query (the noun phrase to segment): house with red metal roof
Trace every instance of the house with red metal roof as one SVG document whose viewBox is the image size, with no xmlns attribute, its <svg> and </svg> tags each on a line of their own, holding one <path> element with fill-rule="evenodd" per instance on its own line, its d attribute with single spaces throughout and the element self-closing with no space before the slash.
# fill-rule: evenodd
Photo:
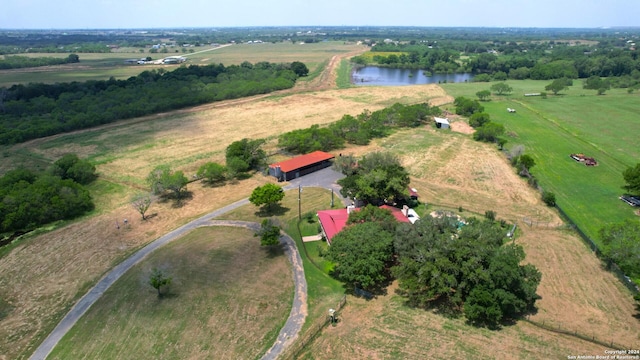
<svg viewBox="0 0 640 360">
<path fill-rule="evenodd" d="M 269 175 L 276 177 L 280 181 L 288 181 L 322 169 L 331 166 L 332 162 L 331 161 L 335 156 L 326 152 L 316 151 L 311 153 L 295 157 L 291 159 L 269 165 Z"/>
<path fill-rule="evenodd" d="M 332 238 L 346 227 L 349 214 L 354 211 L 360 210 L 354 206 L 348 206 L 347 208 L 317 211 L 317 215 L 321 226 L 323 236 L 327 241 L 330 246 Z M 397 221 L 401 222 L 412 223 L 407 214 L 407 209 L 400 209 L 387 205 L 383 205 L 379 207 L 390 211 Z"/>
</svg>

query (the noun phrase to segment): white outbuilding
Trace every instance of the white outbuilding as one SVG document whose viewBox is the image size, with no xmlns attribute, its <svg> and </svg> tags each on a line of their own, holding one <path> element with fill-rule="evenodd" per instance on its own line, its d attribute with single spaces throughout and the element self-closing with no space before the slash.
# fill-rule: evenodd
<svg viewBox="0 0 640 360">
<path fill-rule="evenodd" d="M 450 126 L 448 119 L 444 118 L 434 117 L 434 118 L 436 125 L 437 128 L 449 128 Z"/>
</svg>

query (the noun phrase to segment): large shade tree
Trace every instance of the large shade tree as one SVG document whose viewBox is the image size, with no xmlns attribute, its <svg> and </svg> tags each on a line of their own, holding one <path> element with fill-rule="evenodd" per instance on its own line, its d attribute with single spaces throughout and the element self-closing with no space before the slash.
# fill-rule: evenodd
<svg viewBox="0 0 640 360">
<path fill-rule="evenodd" d="M 531 309 L 537 297 L 536 292 L 541 276 L 537 269 L 531 265 L 520 265 L 524 258 L 524 252 L 520 246 L 512 244 L 502 245 L 505 234 L 504 230 L 493 221 L 471 219 L 468 224 L 460 229 L 457 217 L 445 217 L 439 218 L 426 217 L 412 226 L 400 225 L 397 230 L 394 244 L 398 258 L 398 265 L 393 268 L 393 272 L 399 281 L 399 290 L 411 304 L 418 306 L 434 306 L 446 312 L 459 313 L 463 311 L 470 322 L 480 325 L 496 326 L 503 319 L 512 319 Z"/>
<path fill-rule="evenodd" d="M 263 166 L 266 160 L 266 153 L 260 148 L 265 141 L 264 139 L 251 140 L 246 138 L 241 140 L 232 142 L 226 149 L 226 162 L 228 167 L 232 168 L 233 172 L 240 173 L 248 171 L 252 169 L 256 170 Z"/>
<path fill-rule="evenodd" d="M 391 153 L 375 152 L 365 156 L 358 161 L 358 165 L 355 169 L 350 170 L 351 174 L 337 181 L 342 187 L 341 192 L 344 197 L 354 197 L 360 200 L 372 203 L 378 203 L 404 197 L 407 191 L 410 180 L 408 172 L 402 167 L 398 158 Z"/>
<path fill-rule="evenodd" d="M 159 165 L 147 176 L 147 182 L 150 187 L 151 192 L 156 195 L 163 195 L 168 192 L 180 200 L 188 183 L 188 180 L 182 171 L 174 171 L 167 165 Z"/>
<path fill-rule="evenodd" d="M 392 234 L 384 230 L 378 222 L 365 222 L 352 225 L 344 229 L 333 238 L 327 256 L 330 261 L 334 262 L 333 275 L 338 279 L 352 286 L 359 286 L 366 289 L 374 289 L 388 279 L 388 274 L 387 270 L 393 257 L 393 239 Z"/>
<path fill-rule="evenodd" d="M 279 202 L 283 199 L 285 195 L 282 189 L 277 185 L 270 183 L 255 188 L 249 198 L 249 201 L 256 206 L 266 205 L 269 210 L 272 206 Z"/>
</svg>

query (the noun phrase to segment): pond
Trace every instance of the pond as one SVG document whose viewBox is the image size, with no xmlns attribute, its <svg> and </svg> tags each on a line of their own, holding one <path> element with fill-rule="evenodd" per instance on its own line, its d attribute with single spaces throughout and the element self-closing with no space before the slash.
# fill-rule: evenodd
<svg viewBox="0 0 640 360">
<path fill-rule="evenodd" d="M 448 82 L 446 83 L 468 82 L 472 81 L 473 77 L 471 73 L 443 74 L 433 74 L 427 77 L 424 70 L 412 69 L 408 69 L 388 68 L 372 66 L 367 66 L 355 69 L 352 73 L 351 78 L 352 84 L 360 86 L 393 86 L 412 85 Z"/>
</svg>

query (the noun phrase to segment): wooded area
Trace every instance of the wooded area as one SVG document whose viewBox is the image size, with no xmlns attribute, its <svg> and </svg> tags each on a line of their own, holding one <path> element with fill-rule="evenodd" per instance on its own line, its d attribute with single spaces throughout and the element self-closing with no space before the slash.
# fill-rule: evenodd
<svg viewBox="0 0 640 360">
<path fill-rule="evenodd" d="M 354 62 L 361 65 L 374 64 L 391 67 L 422 69 L 432 73 L 461 73 L 466 72 L 483 75 L 476 77 L 473 81 L 484 81 L 514 79 L 520 80 L 524 79 L 543 80 L 566 78 L 572 79 L 581 78 L 585 79 L 593 76 L 608 77 L 612 86 L 623 88 L 638 86 L 640 82 L 640 62 L 638 49 L 622 41 L 601 41 L 598 46 L 557 41 L 515 41 L 503 37 L 490 43 L 458 40 L 429 42 L 379 43 L 372 47 L 372 56 L 362 55 L 354 58 Z"/>
<path fill-rule="evenodd" d="M 26 85 L 22 84 L 0 89 L 0 144 L 11 144 L 64 132 L 87 128 L 120 120 L 212 102 L 261 94 L 292 87 L 298 77 L 289 64 L 272 64 L 265 61 L 255 64 L 245 63 L 240 66 L 234 65 L 226 67 L 221 64 L 215 65 L 182 67 L 170 72 L 152 70 L 143 72 L 126 80 L 117 80 L 111 77 L 109 80 L 50 84 L 34 83 Z"/>
<path fill-rule="evenodd" d="M 0 178 L 0 229 L 0 233 L 13 232 L 26 232 L 53 221 L 75 218 L 95 208 L 89 191 L 81 184 L 87 184 L 95 179 L 95 167 L 85 160 L 81 160 L 75 154 L 67 154 L 58 160 L 44 173 L 38 174 L 26 169 L 17 169 L 9 172 Z"/>
</svg>

